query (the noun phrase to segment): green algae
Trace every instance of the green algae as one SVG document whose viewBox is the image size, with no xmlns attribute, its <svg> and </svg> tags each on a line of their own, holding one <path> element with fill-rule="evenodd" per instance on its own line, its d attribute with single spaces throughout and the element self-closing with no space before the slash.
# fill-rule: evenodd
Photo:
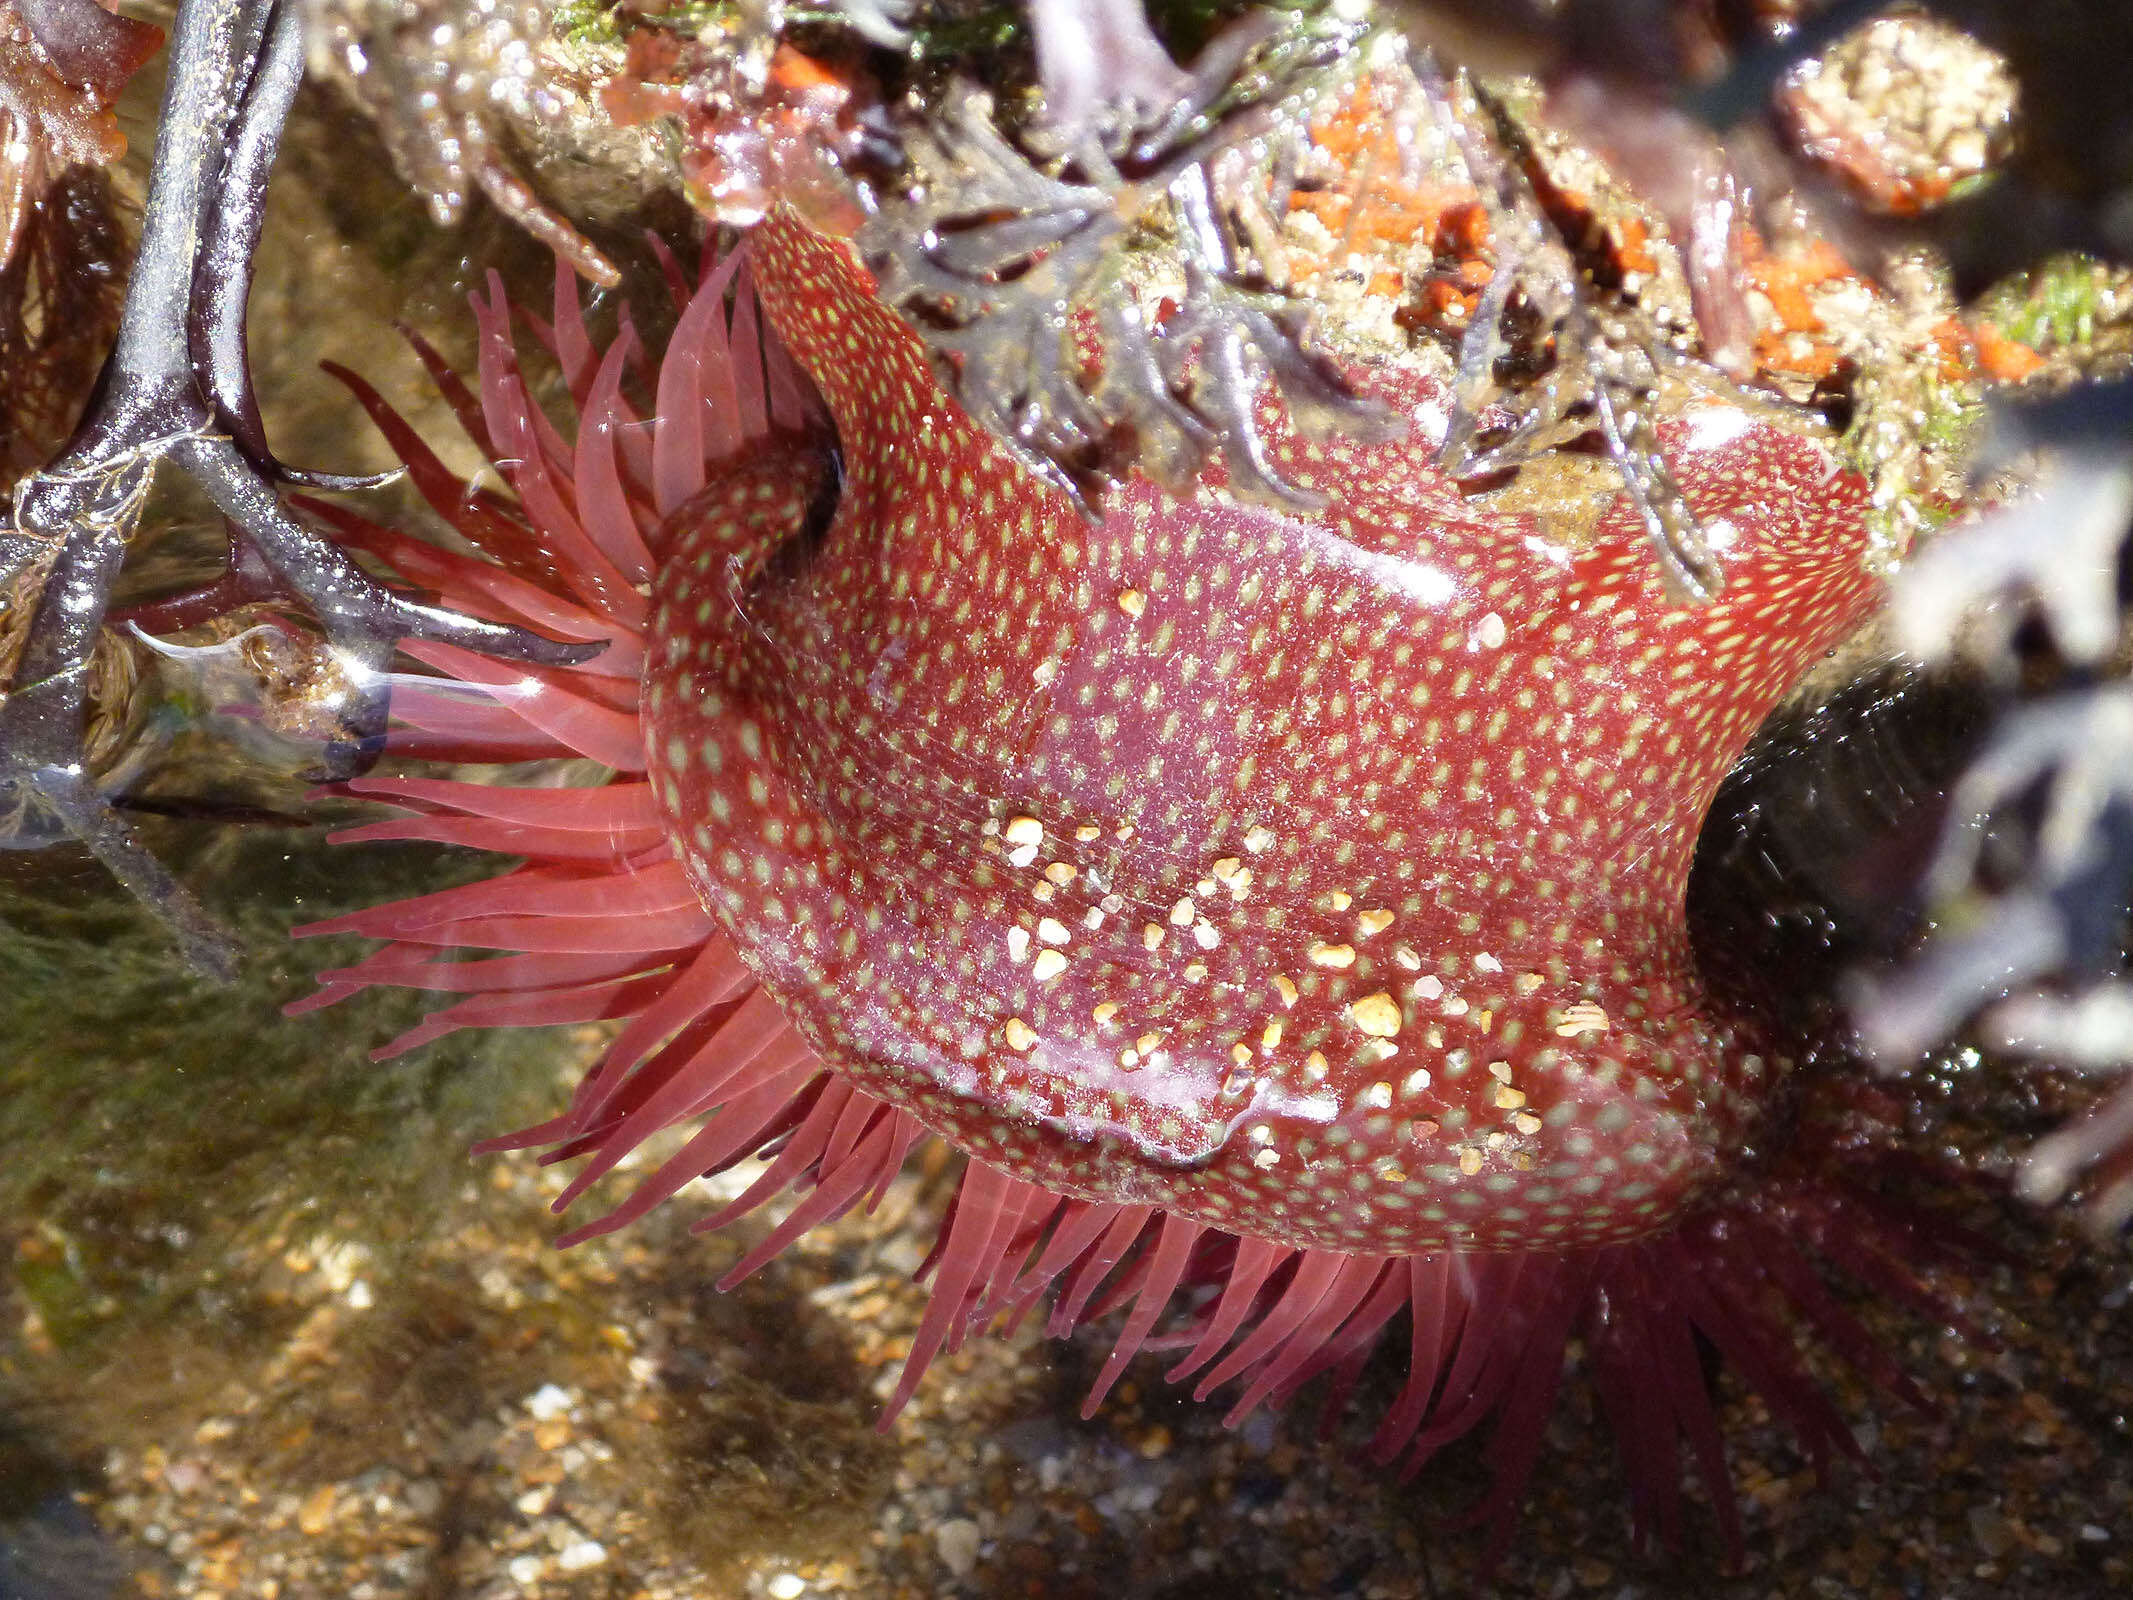
<svg viewBox="0 0 2133 1600">
<path fill-rule="evenodd" d="M 2006 335 L 2038 349 L 2090 343 L 2095 339 L 2100 320 L 2108 320 L 2108 308 L 2102 303 L 2111 273 L 2101 264 L 2075 254 L 2051 259 L 1987 296 Z"/>
<path fill-rule="evenodd" d="M 1991 289 L 1980 300 L 1979 314 L 2006 335 L 2038 351 L 2052 367 L 2074 374 L 2104 375 L 2122 368 L 2133 355 L 2133 272 L 2080 254 L 2057 255 Z"/>
<path fill-rule="evenodd" d="M 262 1330 L 276 1320 L 246 1285 L 228 1282 L 216 1263 L 240 1236 L 300 1236 L 337 1218 L 368 1239 L 416 1238 L 468 1177 L 467 1143 L 531 1119 L 552 1100 L 569 1041 L 529 1031 L 458 1035 L 392 1062 L 372 1063 L 368 1051 L 438 1003 L 434 996 L 376 991 L 308 1017 L 283 1018 L 281 1007 L 309 991 L 315 970 L 354 958 L 363 942 L 337 938 L 292 946 L 289 925 L 494 869 L 429 848 L 328 849 L 322 830 L 263 828 L 219 832 L 194 824 L 155 827 L 155 841 L 206 894 L 245 950 L 236 983 L 217 988 L 186 968 L 162 929 L 85 862 L 59 852 L 12 862 L 0 886 L 0 1085 L 0 1208 L 12 1236 L 11 1287 L 51 1349 L 94 1366 L 107 1346 L 150 1324 L 228 1339 L 233 1320 Z"/>
</svg>

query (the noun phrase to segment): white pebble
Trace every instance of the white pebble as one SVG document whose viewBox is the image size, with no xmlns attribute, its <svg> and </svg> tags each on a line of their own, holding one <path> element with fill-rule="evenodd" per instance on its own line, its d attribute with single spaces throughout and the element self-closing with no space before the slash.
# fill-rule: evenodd
<svg viewBox="0 0 2133 1600">
<path fill-rule="evenodd" d="M 765 1590 L 772 1600 L 797 1600 L 805 1593 L 806 1585 L 797 1575 L 790 1573 L 780 1573 L 769 1580 Z"/>
<path fill-rule="evenodd" d="M 557 1567 L 565 1572 L 585 1571 L 603 1564 L 607 1558 L 607 1552 L 601 1543 L 591 1540 L 579 1540 L 563 1549 L 557 1557 Z"/>
<path fill-rule="evenodd" d="M 942 1522 L 933 1532 L 938 1557 L 956 1578 L 967 1577 L 974 1569 L 979 1552 L 980 1530 L 975 1522 L 965 1517 Z"/>
<path fill-rule="evenodd" d="M 567 1413 L 573 1402 L 569 1392 L 552 1383 L 545 1385 L 526 1400 L 525 1408 L 536 1421 L 548 1421 Z"/>
</svg>

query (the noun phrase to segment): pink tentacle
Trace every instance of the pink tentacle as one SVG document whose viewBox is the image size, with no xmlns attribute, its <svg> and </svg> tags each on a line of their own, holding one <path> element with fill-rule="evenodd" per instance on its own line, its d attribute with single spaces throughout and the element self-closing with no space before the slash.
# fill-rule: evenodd
<svg viewBox="0 0 2133 1600">
<path fill-rule="evenodd" d="M 1482 1511 L 1491 1531 L 1481 1559 L 1485 1570 L 1499 1564 L 1508 1549 L 1562 1380 L 1565 1349 L 1572 1327 L 1584 1303 L 1592 1276 L 1593 1258 L 1589 1252 L 1551 1260 L 1541 1288 L 1545 1296 L 1531 1318 L 1528 1333 L 1512 1359 L 1502 1362 L 1503 1382 L 1490 1408 L 1498 1413 L 1488 1452 L 1494 1480 Z M 1691 1382 L 1701 1382 L 1693 1362 L 1682 1377 Z"/>
<path fill-rule="evenodd" d="M 611 1046 L 606 1059 L 618 1077 L 643 1061 L 653 1050 L 723 1002 L 737 997 L 755 981 L 729 940 L 719 936 L 707 942 L 686 968 L 677 974 L 667 989 L 631 1021 Z"/>
<path fill-rule="evenodd" d="M 1383 1264 L 1379 1257 L 1332 1257 L 1336 1267 L 1321 1293 L 1312 1302 L 1289 1311 L 1287 1294 L 1269 1313 L 1263 1326 L 1277 1331 L 1267 1342 L 1265 1357 L 1255 1359 L 1256 1372 L 1224 1418 L 1228 1425 L 1239 1423 L 1261 1404 L 1280 1394 L 1319 1356 L 1335 1333 L 1365 1301 L 1377 1283 Z"/>
<path fill-rule="evenodd" d="M 455 609 L 492 620 L 522 624 L 563 639 L 604 642 L 605 650 L 572 670 L 587 678 L 614 677 L 636 682 L 642 667 L 642 641 L 613 620 L 589 610 L 503 568 L 382 529 L 342 509 L 296 495 L 291 501 L 335 528 L 343 545 L 381 557 L 409 581 L 451 596 Z"/>
<path fill-rule="evenodd" d="M 492 456 L 519 497 L 532 524 L 540 530 L 543 548 L 558 563 L 575 591 L 633 629 L 643 628 L 647 603 L 606 553 L 586 534 L 565 494 L 569 457 L 565 452 L 560 467 L 551 467 L 551 452 L 564 449 L 559 439 L 551 446 L 540 434 L 547 421 L 528 396 L 511 343 L 501 281 L 491 273 L 492 303 L 472 298 L 478 325 L 482 407 L 489 430 L 502 453 Z"/>
<path fill-rule="evenodd" d="M 481 993 L 435 1012 L 387 1044 L 371 1052 L 372 1060 L 388 1060 L 463 1029 L 578 1024 L 628 1016 L 660 978 L 641 977 L 556 989 Z"/>
<path fill-rule="evenodd" d="M 558 1249 L 620 1229 L 656 1208 L 700 1176 L 723 1169 L 755 1150 L 784 1119 L 793 1101 L 823 1075 L 818 1064 L 810 1063 L 764 1079 L 734 1098 L 675 1154 L 609 1212 L 558 1237 Z"/>
<path fill-rule="evenodd" d="M 607 1115 L 616 1108 L 608 1096 L 573 1111 L 544 1141 L 562 1139 L 571 1142 L 560 1154 L 570 1155 L 580 1142 L 598 1141 L 590 1161 L 573 1179 L 561 1200 L 567 1205 L 658 1130 L 695 1116 L 704 1116 L 751 1092 L 760 1081 L 786 1078 L 800 1068 L 816 1065 L 805 1043 L 787 1029 L 751 1028 L 745 1018 L 730 1034 L 721 1026 L 708 1043 L 697 1043 L 675 1062 L 659 1064 L 672 1075 L 662 1076 L 616 1120 Z M 752 995 L 733 1016 L 765 1004 Z"/>
<path fill-rule="evenodd" d="M 739 258 L 728 256 L 687 303 L 676 325 L 660 373 L 656 399 L 658 420 L 653 449 L 653 498 L 661 517 L 670 516 L 707 485 L 706 462 L 729 457 L 738 450 L 742 438 L 733 423 L 734 398 L 730 356 L 726 346 L 723 293 Z M 724 410 L 714 410 L 714 400 L 723 399 Z"/>
<path fill-rule="evenodd" d="M 403 647 L 407 654 L 462 682 L 497 692 L 501 705 L 526 724 L 553 739 L 560 746 L 623 772 L 643 772 L 646 761 L 638 719 L 631 713 L 598 705 L 569 669 L 555 669 L 494 660 L 453 645 L 427 641 L 408 641 Z"/>
<path fill-rule="evenodd" d="M 1084 1420 L 1091 1419 L 1133 1356 L 1137 1354 L 1177 1288 L 1192 1249 L 1204 1230 L 1201 1224 L 1173 1213 L 1163 1217 L 1144 1281 L 1120 1335 L 1083 1404 L 1080 1414 Z"/>
<path fill-rule="evenodd" d="M 898 1384 L 885 1408 L 879 1427 L 886 1430 L 908 1402 L 926 1370 L 960 1322 L 975 1285 L 990 1277 L 1013 1229 L 1008 1216 L 1019 1211 L 1027 1198 L 1019 1194 L 1023 1182 L 985 1162 L 973 1160 L 967 1165 L 954 1212 L 948 1222 L 933 1275 L 930 1296 Z"/>
<path fill-rule="evenodd" d="M 452 780 L 402 777 L 358 777 L 341 786 L 351 795 L 513 822 L 533 828 L 581 831 L 609 836 L 633 847 L 656 845 L 665 839 L 657 802 L 648 783 L 616 783 L 587 787 L 513 788 Z"/>
<path fill-rule="evenodd" d="M 1370 1354 L 1382 1338 L 1386 1326 L 1409 1302 L 1411 1292 L 1407 1258 L 1384 1259 L 1370 1295 L 1324 1343 L 1317 1356 L 1285 1378 L 1270 1400 L 1275 1407 L 1285 1406 L 1297 1390 L 1321 1372 L 1333 1372 L 1321 1408 L 1321 1434 L 1330 1437 Z"/>
<path fill-rule="evenodd" d="M 554 744 L 507 709 L 490 701 L 472 702 L 458 696 L 402 686 L 395 690 L 393 710 L 399 726 L 388 737 L 388 749 L 440 760 L 500 762 L 553 759 L 559 754 Z"/>
<path fill-rule="evenodd" d="M 632 584 L 647 583 L 652 575 L 653 563 L 623 485 L 616 453 L 616 437 L 621 424 L 620 385 L 632 335 L 619 337 L 599 366 L 586 395 L 574 466 L 577 490 L 588 533 Z"/>
<path fill-rule="evenodd" d="M 650 964 L 641 954 L 597 953 L 562 956 L 524 954 L 476 960 L 434 960 L 429 950 L 395 944 L 386 946 L 353 966 L 321 973 L 322 980 L 372 987 L 391 987 L 467 993 L 553 989 L 643 973 Z"/>
<path fill-rule="evenodd" d="M 375 937 L 400 937 L 453 920 L 492 915 L 533 915 L 565 920 L 644 915 L 697 905 L 682 864 L 670 858 L 626 874 L 591 873 L 566 868 L 524 868 L 492 878 L 308 924 L 296 930 L 298 937 L 347 932 L 367 933 Z"/>
<path fill-rule="evenodd" d="M 1388 1411 L 1366 1447 L 1367 1455 L 1383 1466 L 1397 1459 L 1420 1429 L 1444 1377 L 1451 1353 L 1462 1342 L 1471 1296 L 1460 1259 L 1445 1251 L 1409 1260 L 1411 1345 L 1407 1380 L 1393 1407 Z"/>
<path fill-rule="evenodd" d="M 585 326 L 576 275 L 562 260 L 557 259 L 553 293 L 551 345 L 570 390 L 574 404 L 583 416 L 597 363 L 594 346 Z"/>
<path fill-rule="evenodd" d="M 607 839 L 580 829 L 535 829 L 522 824 L 482 818 L 421 816 L 381 821 L 337 830 L 327 836 L 334 844 L 411 840 L 588 865 L 618 865 L 648 847 L 645 843 Z M 664 840 L 654 839 L 649 847 L 663 847 Z"/>
<path fill-rule="evenodd" d="M 856 1119 L 860 1135 L 847 1150 L 830 1152 L 822 1158 L 816 1186 L 798 1206 L 733 1268 L 730 1277 L 744 1280 L 776 1258 L 806 1233 L 854 1208 L 869 1189 L 900 1167 L 905 1155 L 923 1130 L 903 1114 L 875 1103 L 867 1116 Z"/>
<path fill-rule="evenodd" d="M 395 937 L 411 945 L 543 953 L 637 952 L 650 955 L 700 943 L 714 931 L 703 911 L 690 905 L 652 914 L 557 916 L 544 913 L 467 918 L 415 929 L 372 932 L 371 937 Z"/>
<path fill-rule="evenodd" d="M 986 1308 L 988 1315 L 1009 1314 L 1011 1327 L 1016 1327 L 1066 1269 L 1083 1258 L 1118 1217 L 1122 1206 L 1098 1202 L 1064 1201 L 1054 1214 L 1051 1233 L 1034 1263 L 1026 1263 L 1017 1277 L 1002 1287 L 994 1303 Z"/>
<path fill-rule="evenodd" d="M 1247 1237 L 1238 1239 L 1236 1254 L 1223 1288 L 1197 1343 L 1165 1374 L 1169 1382 L 1181 1382 L 1213 1361 L 1242 1327 L 1256 1305 L 1262 1288 L 1274 1271 L 1295 1253 L 1289 1248 L 1269 1240 Z M 1195 1398 L 1204 1398 L 1214 1385 L 1208 1384 L 1195 1390 Z"/>
<path fill-rule="evenodd" d="M 1052 1337 L 1064 1337 L 1082 1322 L 1087 1303 L 1158 1211 L 1150 1205 L 1119 1205 L 1097 1242 L 1082 1257 L 1058 1295 L 1046 1327 Z"/>
</svg>

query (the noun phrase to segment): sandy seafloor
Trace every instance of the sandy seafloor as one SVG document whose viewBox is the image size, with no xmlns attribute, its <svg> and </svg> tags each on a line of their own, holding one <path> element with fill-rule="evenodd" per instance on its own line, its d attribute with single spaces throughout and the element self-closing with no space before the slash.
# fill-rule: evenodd
<svg viewBox="0 0 2133 1600">
<path fill-rule="evenodd" d="M 39 979 L 41 1016 L 3 1078 L 14 1270 L 0 1343 L 1 1592 L 16 1596 L 352 1597 L 649 1596 L 1401 1597 L 1474 1593 L 1475 1536 L 1456 1525 L 1482 1481 L 1475 1451 L 1459 1448 L 1404 1486 L 1358 1460 L 1355 1419 L 1321 1440 L 1314 1415 L 1254 1419 L 1232 1433 L 1141 1361 L 1095 1420 L 1079 1421 L 1079 1398 L 1105 1351 L 1102 1328 L 1062 1345 L 1027 1330 L 943 1360 L 885 1435 L 873 1427 L 923 1303 L 909 1283 L 946 1194 L 946 1166 L 908 1170 L 877 1215 L 816 1232 L 735 1294 L 710 1287 L 766 1223 L 692 1237 L 693 1198 L 567 1254 L 549 1248 L 561 1175 L 517 1156 L 468 1160 L 464 1140 L 556 1104 L 593 1035 L 501 1036 L 373 1067 L 361 1052 L 389 1023 L 378 1007 L 291 1023 L 235 1008 L 302 992 L 301 972 L 261 938 L 255 973 L 235 995 L 209 996 L 171 968 L 84 872 L 73 884 L 88 903 L 45 927 L 100 934 L 96 955 L 21 935 L 21 898 L 0 975 Z M 1748 1570 L 1720 1577 L 1707 1515 L 1693 1506 L 1689 1548 L 1665 1561 L 1633 1556 L 1612 1451 L 1574 1374 L 1497 1592 L 1509 1596 L 2105 1597 L 2133 1582 L 2133 1318 L 2124 1259 L 1979 1196 L 1959 1207 L 2020 1261 L 1942 1283 L 1998 1342 L 1985 1349 L 1884 1307 L 1865 1314 L 1937 1403 L 1926 1416 L 1835 1382 L 1872 1465 L 1819 1486 L 1787 1442 L 1722 1378 L 1729 1446 L 1748 1522 Z M 334 894 L 317 846 L 262 831 L 212 863 L 261 894 L 278 878 L 310 914 Z M 406 883 L 420 852 L 406 850 L 369 887 Z M 54 1114 L 42 1161 L 25 1106 Z M 1364 1384 L 1362 1407 L 1391 1394 L 1389 1365 Z"/>
<path fill-rule="evenodd" d="M 416 1009 L 373 1000 L 294 1022 L 277 1016 L 311 970 L 356 948 L 288 950 L 286 925 L 469 870 L 412 847 L 333 853 L 314 830 L 159 824 L 154 837 L 249 942 L 247 976 L 229 992 L 201 986 L 86 862 L 64 852 L 0 860 L 0 1222 L 12 1269 L 0 1289 L 0 1597 L 453 1600 L 463 1597 L 994 1596 L 1139 1600 L 1471 1594 L 1478 1539 L 1458 1522 L 1484 1480 L 1475 1449 L 1455 1449 L 1407 1485 L 1358 1460 L 1366 1410 L 1398 1382 L 1390 1365 L 1365 1382 L 1356 1413 L 1322 1439 L 1315 1415 L 1252 1419 L 1237 1430 L 1160 1382 L 1160 1358 L 1144 1358 L 1093 1421 L 1077 1417 L 1108 1330 L 1056 1344 L 1028 1329 L 945 1358 L 885 1434 L 874 1425 L 923 1302 L 910 1282 L 947 1194 L 947 1167 L 907 1171 L 877 1215 L 817 1231 L 735 1294 L 710 1285 L 769 1224 L 760 1216 L 715 1239 L 689 1235 L 693 1197 L 620 1234 L 559 1254 L 546 1205 L 565 1179 L 522 1156 L 469 1159 L 467 1143 L 558 1109 L 596 1034 L 467 1038 L 382 1066 L 365 1055 Z M 1725 1576 L 1700 1503 L 1678 1557 L 1634 1556 L 1612 1450 L 1573 1374 L 1497 1592 L 1507 1596 L 2106 1597 L 2133 1586 L 2133 1259 L 1980 1193 L 1957 1203 L 2010 1257 L 1946 1288 L 1995 1339 L 1981 1347 L 1885 1306 L 1863 1312 L 1936 1402 L 1923 1416 L 1831 1374 L 1871 1465 L 1820 1485 L 1757 1407 L 1719 1379 L 1748 1532 L 1747 1570 Z M 536 287 L 541 265 L 491 225 L 438 237 L 339 123 L 299 121 L 253 321 L 271 422 L 290 455 L 341 469 L 380 464 L 348 405 L 310 369 L 320 353 L 354 361 L 407 401 L 411 363 L 379 335 L 390 315 L 408 316 L 465 354 L 455 286 L 494 253 Z M 1992 1149 L 2050 1121 L 2030 1097 L 1982 1087 L 1929 1132 Z M 294 811 L 302 783 L 231 774 L 193 751 L 169 783 Z"/>
</svg>

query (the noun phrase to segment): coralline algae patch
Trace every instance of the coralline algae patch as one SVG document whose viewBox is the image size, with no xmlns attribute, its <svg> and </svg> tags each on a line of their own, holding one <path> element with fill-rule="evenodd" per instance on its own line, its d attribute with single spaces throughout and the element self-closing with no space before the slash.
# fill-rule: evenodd
<svg viewBox="0 0 2133 1600">
<path fill-rule="evenodd" d="M 1669 435 L 1708 518 L 1737 537 L 1729 598 L 1701 613 L 1666 606 L 1629 519 L 1616 516 L 1581 550 L 1555 544 L 1540 518 L 1490 521 L 1427 465 L 1425 446 L 1283 445 L 1283 469 L 1331 501 L 1322 519 L 1138 489 L 1092 528 L 941 404 L 910 340 L 828 248 L 776 223 L 756 237 L 768 306 L 835 412 L 849 471 L 833 524 L 804 564 L 766 573 L 728 525 L 684 529 L 657 591 L 649 743 L 666 812 L 710 904 L 746 931 L 759 972 L 827 1060 L 980 1156 L 1065 1193 L 1152 1204 L 1211 1223 L 1337 1250 L 1592 1243 L 1648 1232 L 1709 1179 L 1708 1161 L 1751 1123 L 1769 1067 L 1705 1009 L 1679 925 L 1685 867 L 1708 796 L 1764 708 L 1864 610 L 1855 488 L 1819 444 L 1707 408 Z M 1410 414 L 1441 401 L 1426 385 L 1391 380 Z"/>
</svg>

